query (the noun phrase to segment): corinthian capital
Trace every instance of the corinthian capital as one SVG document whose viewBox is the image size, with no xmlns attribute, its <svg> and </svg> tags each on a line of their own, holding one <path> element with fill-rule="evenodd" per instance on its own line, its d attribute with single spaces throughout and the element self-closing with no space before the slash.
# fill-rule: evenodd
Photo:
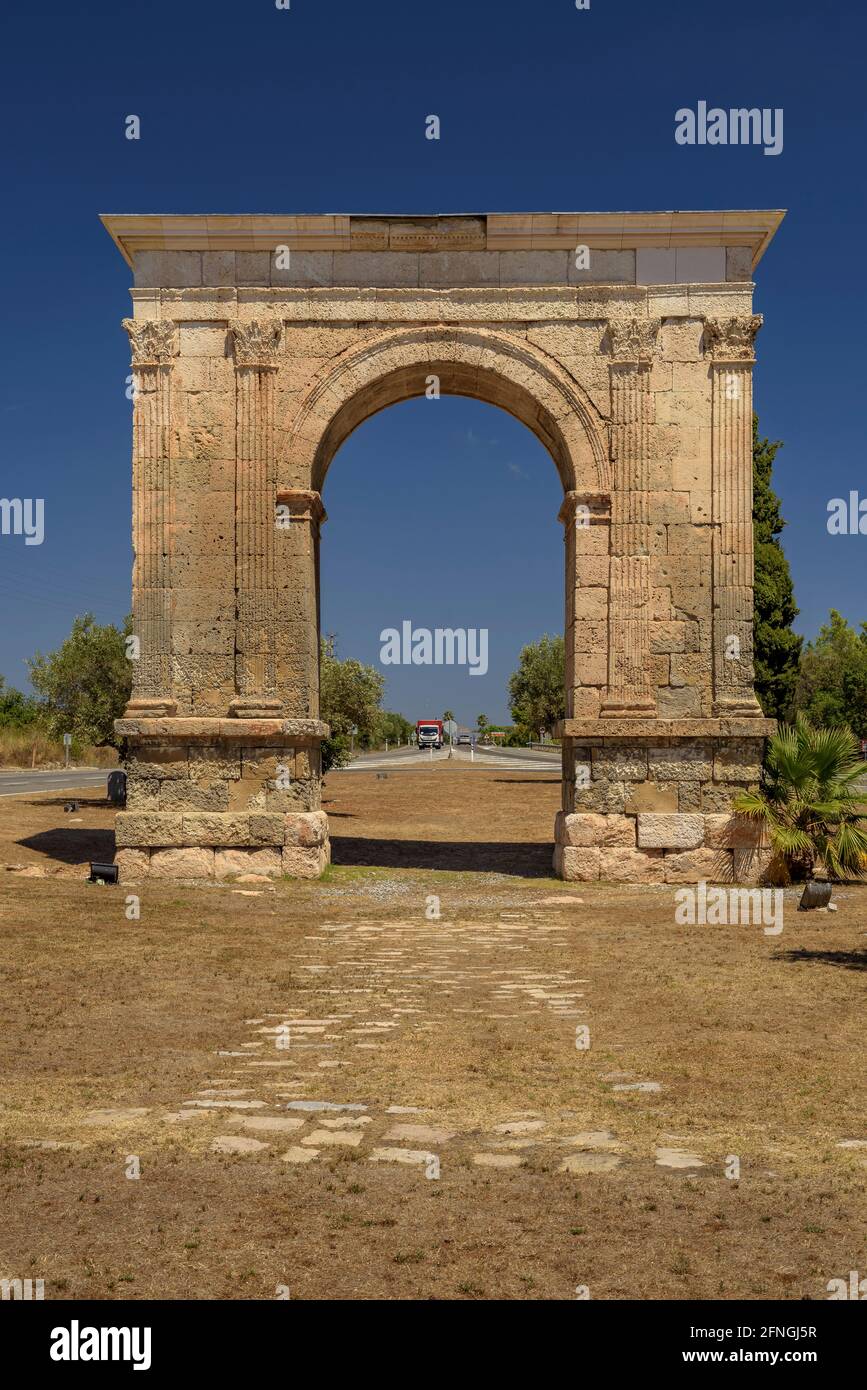
<svg viewBox="0 0 867 1390">
<path fill-rule="evenodd" d="M 167 365 L 176 354 L 177 348 L 176 324 L 170 320 L 137 320 L 126 318 L 121 322 L 129 337 L 133 367 Z"/>
<path fill-rule="evenodd" d="M 281 320 L 276 318 L 246 321 L 230 320 L 229 325 L 232 334 L 236 367 L 257 367 L 276 368 L 278 364 L 278 356 L 282 338 L 283 324 Z"/>
<path fill-rule="evenodd" d="M 754 343 L 756 335 L 763 323 L 762 315 L 749 315 L 747 316 L 734 316 L 724 319 L 709 318 L 705 322 L 705 342 L 713 360 L 751 362 L 755 360 Z"/>
<path fill-rule="evenodd" d="M 660 318 L 642 318 L 631 317 L 620 319 L 611 319 L 608 324 L 608 332 L 613 360 L 620 362 L 649 362 L 655 354 L 657 338 L 660 327 Z"/>
</svg>

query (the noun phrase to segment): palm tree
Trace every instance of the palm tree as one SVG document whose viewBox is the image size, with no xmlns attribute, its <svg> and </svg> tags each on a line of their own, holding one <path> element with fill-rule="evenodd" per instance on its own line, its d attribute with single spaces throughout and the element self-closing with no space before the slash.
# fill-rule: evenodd
<svg viewBox="0 0 867 1390">
<path fill-rule="evenodd" d="M 734 801 L 734 811 L 764 825 L 770 846 L 785 862 L 791 878 L 811 880 L 818 865 L 832 879 L 863 876 L 867 862 L 867 819 L 865 815 L 865 795 L 857 785 L 864 772 L 858 743 L 847 727 L 816 728 L 801 714 L 794 725 L 781 725 L 770 741 L 759 790 L 743 793 Z"/>
</svg>

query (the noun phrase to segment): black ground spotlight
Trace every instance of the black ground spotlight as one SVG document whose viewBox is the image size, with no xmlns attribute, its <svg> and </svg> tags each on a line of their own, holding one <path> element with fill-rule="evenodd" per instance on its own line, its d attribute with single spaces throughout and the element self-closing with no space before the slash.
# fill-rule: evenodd
<svg viewBox="0 0 867 1390">
<path fill-rule="evenodd" d="M 90 862 L 90 875 L 86 882 L 104 884 L 117 884 L 119 876 L 118 866 L 113 863 L 104 863 Z"/>
</svg>

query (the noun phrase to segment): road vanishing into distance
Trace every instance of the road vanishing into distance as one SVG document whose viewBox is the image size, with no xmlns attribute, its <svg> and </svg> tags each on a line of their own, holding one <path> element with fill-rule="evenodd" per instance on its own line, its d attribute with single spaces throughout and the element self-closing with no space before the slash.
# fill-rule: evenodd
<svg viewBox="0 0 867 1390">
<path fill-rule="evenodd" d="M 561 760 L 559 747 L 550 751 L 525 748 L 500 749 L 495 746 L 482 747 L 478 745 L 472 750 L 463 744 L 451 750 L 451 763 L 471 764 L 483 768 L 495 767 L 505 770 L 511 767 L 518 771 L 553 771 L 559 775 Z M 358 753 L 345 771 L 387 770 L 400 771 L 423 770 L 433 763 L 450 762 L 450 751 L 448 747 L 438 750 L 425 749 L 409 746 L 383 751 Z"/>
</svg>

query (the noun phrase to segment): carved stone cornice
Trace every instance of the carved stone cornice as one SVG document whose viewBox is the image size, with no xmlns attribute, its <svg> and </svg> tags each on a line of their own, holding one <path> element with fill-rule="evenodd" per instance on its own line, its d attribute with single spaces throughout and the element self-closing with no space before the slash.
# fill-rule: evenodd
<svg viewBox="0 0 867 1390">
<path fill-rule="evenodd" d="M 706 318 L 704 332 L 706 349 L 713 360 L 727 362 L 753 362 L 755 358 L 754 344 L 756 336 L 763 323 L 762 315 L 755 314 L 746 316 L 734 316 L 724 319 Z"/>
<path fill-rule="evenodd" d="M 645 318 L 630 317 L 619 319 L 608 320 L 608 335 L 612 358 L 621 363 L 650 362 L 655 355 L 658 335 L 661 324 L 660 318 Z"/>
<path fill-rule="evenodd" d="M 229 327 L 232 335 L 235 363 L 236 367 L 276 369 L 279 364 L 279 357 L 283 331 L 283 321 L 277 318 L 267 318 L 244 322 L 234 319 L 229 321 Z"/>
<path fill-rule="evenodd" d="M 177 325 L 171 320 L 139 320 L 124 318 L 121 322 L 129 337 L 133 367 L 163 366 L 168 365 L 177 354 Z"/>
</svg>

